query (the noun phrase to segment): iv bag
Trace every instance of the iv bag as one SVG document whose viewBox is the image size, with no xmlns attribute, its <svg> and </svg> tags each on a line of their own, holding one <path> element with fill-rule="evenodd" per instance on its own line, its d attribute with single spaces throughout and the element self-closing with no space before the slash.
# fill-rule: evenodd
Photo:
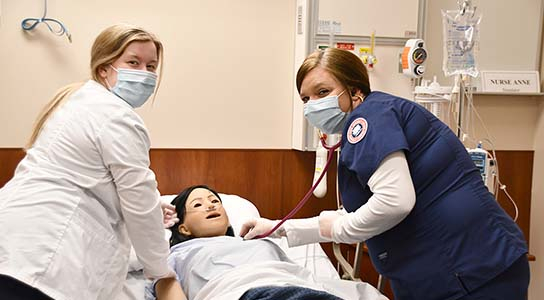
<svg viewBox="0 0 544 300">
<path fill-rule="evenodd" d="M 480 37 L 479 36 L 481 15 L 474 16 L 474 10 L 468 10 L 462 14 L 457 10 L 452 10 L 446 11 L 442 10 L 443 26 L 443 70 L 446 76 L 459 75 L 469 75 L 476 78 L 478 75 L 477 59 L 479 48 Z"/>
</svg>

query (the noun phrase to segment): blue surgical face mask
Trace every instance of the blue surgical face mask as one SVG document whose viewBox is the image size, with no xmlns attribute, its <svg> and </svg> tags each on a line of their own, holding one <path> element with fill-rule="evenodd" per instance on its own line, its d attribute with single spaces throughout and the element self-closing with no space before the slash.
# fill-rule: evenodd
<svg viewBox="0 0 544 300">
<path fill-rule="evenodd" d="M 310 100 L 304 104 L 304 116 L 309 122 L 311 124 L 327 134 L 334 134 L 341 133 L 345 124 L 348 115 L 340 109 L 338 99 L 344 92 L 344 91 L 338 95 L 330 96 L 315 100 Z"/>
<path fill-rule="evenodd" d="M 146 71 L 120 68 L 118 69 L 112 66 L 112 67 L 117 73 L 117 82 L 110 90 L 129 104 L 134 108 L 137 108 L 143 105 L 153 93 L 155 89 L 157 79 L 157 75 L 154 73 Z"/>
</svg>

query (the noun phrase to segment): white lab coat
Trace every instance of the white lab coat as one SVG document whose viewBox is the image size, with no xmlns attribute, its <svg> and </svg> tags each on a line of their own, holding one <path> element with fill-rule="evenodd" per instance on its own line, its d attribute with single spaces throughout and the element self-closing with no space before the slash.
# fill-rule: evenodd
<svg viewBox="0 0 544 300">
<path fill-rule="evenodd" d="M 0 191 L 0 274 L 8 275 L 37 288 L 46 294 L 58 300 L 89 299 L 115 299 L 122 288 L 127 272 L 130 243 L 131 241 L 148 277 L 161 278 L 171 274 L 166 262 L 169 250 L 162 226 L 162 217 L 155 175 L 149 168 L 149 141 L 147 131 L 142 120 L 128 104 L 91 79 L 50 117 L 34 145 L 17 167 L 13 178 Z"/>
</svg>

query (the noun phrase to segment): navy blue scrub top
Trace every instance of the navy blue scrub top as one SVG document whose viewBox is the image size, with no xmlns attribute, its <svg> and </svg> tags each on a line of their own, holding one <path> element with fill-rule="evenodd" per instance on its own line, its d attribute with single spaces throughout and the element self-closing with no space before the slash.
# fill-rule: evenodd
<svg viewBox="0 0 544 300">
<path fill-rule="evenodd" d="M 479 172 L 463 145 L 449 127 L 417 103 L 380 92 L 371 92 L 350 115 L 343 132 L 342 149 L 338 166 L 339 184 L 343 204 L 348 212 L 353 212 L 366 203 L 373 194 L 366 183 L 385 157 L 394 152 L 403 150 L 406 156 L 416 195 L 416 202 L 412 211 L 402 222 L 385 232 L 366 241 L 373 264 L 378 271 L 390 280 L 396 299 L 456 299 L 477 288 L 505 270 L 518 258 L 527 253 L 527 245 L 520 229 L 498 204 L 484 184 Z"/>
</svg>

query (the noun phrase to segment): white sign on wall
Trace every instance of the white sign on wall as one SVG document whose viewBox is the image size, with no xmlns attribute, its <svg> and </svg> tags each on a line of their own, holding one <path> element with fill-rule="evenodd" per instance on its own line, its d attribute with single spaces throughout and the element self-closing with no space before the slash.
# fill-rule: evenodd
<svg viewBox="0 0 544 300">
<path fill-rule="evenodd" d="M 540 84 L 538 71 L 481 71 L 481 83 L 483 92 L 492 92 L 515 93 L 540 93 Z"/>
<path fill-rule="evenodd" d="M 342 26 L 341 22 L 340 22 L 333 20 L 319 20 L 318 25 L 318 33 L 321 34 L 328 33 L 341 34 L 342 32 L 341 26 Z"/>
</svg>

